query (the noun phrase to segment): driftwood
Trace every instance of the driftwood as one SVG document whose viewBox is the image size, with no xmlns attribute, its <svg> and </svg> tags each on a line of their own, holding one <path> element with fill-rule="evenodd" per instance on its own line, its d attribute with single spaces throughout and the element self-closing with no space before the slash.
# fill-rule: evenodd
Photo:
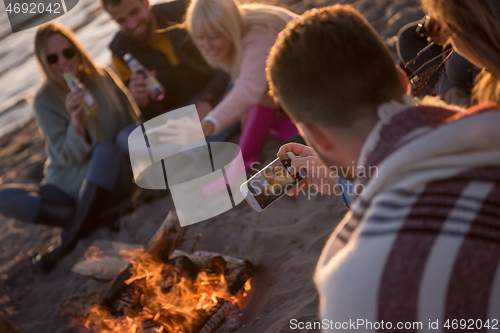
<svg viewBox="0 0 500 333">
<path fill-rule="evenodd" d="M 104 304 L 117 297 L 122 291 L 126 294 L 125 289 L 128 285 L 124 283 L 130 276 L 129 265 L 114 279 L 102 287 L 91 293 L 77 295 L 65 300 L 61 304 L 61 316 L 84 316 L 91 306 L 98 304 Z M 171 210 L 157 232 L 147 244 L 146 251 L 162 260 L 162 258 L 168 258 L 177 247 L 181 244 L 188 227 L 181 227 L 179 221 L 177 214 L 175 210 Z"/>
<path fill-rule="evenodd" d="M 144 245 L 138 245 L 102 240 L 96 240 L 91 245 L 85 254 L 72 268 L 72 272 L 85 276 L 91 276 L 99 280 L 110 281 L 120 274 L 121 271 L 129 264 L 132 259 L 133 253 L 138 253 L 144 250 Z M 94 258 L 88 258 L 87 253 L 93 248 L 97 254 Z M 124 257 L 122 251 L 126 251 L 129 253 Z"/>
<path fill-rule="evenodd" d="M 180 246 L 189 227 L 181 227 L 177 213 L 175 210 L 171 210 L 157 232 L 148 243 L 146 247 L 148 253 L 164 262 L 167 262 L 170 256 L 176 248 Z"/>
</svg>

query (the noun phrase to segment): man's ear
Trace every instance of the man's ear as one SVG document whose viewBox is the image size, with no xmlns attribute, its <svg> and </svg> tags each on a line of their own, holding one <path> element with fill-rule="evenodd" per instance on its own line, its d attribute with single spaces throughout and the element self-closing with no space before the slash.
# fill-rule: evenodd
<svg viewBox="0 0 500 333">
<path fill-rule="evenodd" d="M 298 123 L 299 129 L 304 134 L 306 138 L 315 149 L 319 150 L 319 154 L 328 155 L 335 149 L 332 139 L 331 135 L 328 130 L 321 126 L 316 123 L 308 121 L 303 121 Z"/>
<path fill-rule="evenodd" d="M 146 7 L 147 8 L 149 8 L 150 5 L 149 0 L 142 0 Z"/>
</svg>

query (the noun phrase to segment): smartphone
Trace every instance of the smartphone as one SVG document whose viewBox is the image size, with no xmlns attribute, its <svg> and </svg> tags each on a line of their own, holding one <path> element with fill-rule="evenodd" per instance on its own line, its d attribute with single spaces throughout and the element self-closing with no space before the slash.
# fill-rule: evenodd
<svg viewBox="0 0 500 333">
<path fill-rule="evenodd" d="M 286 194 L 290 189 L 294 187 L 307 176 L 306 170 L 301 169 L 294 175 L 290 174 L 292 160 L 297 157 L 291 152 L 287 152 L 286 154 L 272 162 L 263 169 L 253 176 L 246 182 L 241 185 L 240 190 L 250 206 L 255 212 L 260 213 Z"/>
</svg>

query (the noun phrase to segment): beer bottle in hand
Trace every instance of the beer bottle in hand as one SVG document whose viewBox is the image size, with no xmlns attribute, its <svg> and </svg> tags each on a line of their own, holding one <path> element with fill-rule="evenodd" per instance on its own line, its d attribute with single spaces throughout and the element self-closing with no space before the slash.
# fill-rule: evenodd
<svg viewBox="0 0 500 333">
<path fill-rule="evenodd" d="M 153 99 L 157 101 L 162 100 L 165 96 L 165 90 L 161 83 L 157 80 L 155 76 L 153 76 L 147 68 L 146 68 L 137 60 L 129 53 L 124 55 L 124 59 L 128 66 L 133 72 L 137 72 L 142 74 L 147 79 L 148 89 L 150 94 Z"/>
<path fill-rule="evenodd" d="M 95 117 L 99 112 L 99 107 L 93 96 L 92 96 L 90 92 L 80 80 L 71 73 L 68 72 L 63 75 L 71 91 L 80 90 L 85 92 L 83 99 L 83 105 L 84 110 L 89 117 Z"/>
</svg>

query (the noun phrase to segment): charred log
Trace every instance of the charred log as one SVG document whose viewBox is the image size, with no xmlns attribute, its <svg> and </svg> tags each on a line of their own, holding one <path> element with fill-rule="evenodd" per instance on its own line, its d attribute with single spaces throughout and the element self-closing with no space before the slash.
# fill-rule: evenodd
<svg viewBox="0 0 500 333">
<path fill-rule="evenodd" d="M 229 269 L 226 272 L 226 279 L 228 286 L 228 291 L 234 296 L 239 290 L 243 289 L 244 286 L 247 280 L 249 280 L 252 276 L 254 268 L 252 264 L 245 260 L 240 266 Z"/>
<path fill-rule="evenodd" d="M 213 307 L 210 311 L 205 314 L 203 323 L 197 331 L 197 332 L 202 333 L 210 333 L 223 323 L 230 313 L 238 309 L 232 303 L 223 299 L 218 299 L 217 305 Z"/>
<path fill-rule="evenodd" d="M 193 282 L 196 281 L 199 271 L 198 266 L 192 262 L 187 256 L 182 256 L 169 260 L 169 265 L 172 265 L 174 268 L 174 274 L 180 277 L 185 277 L 189 279 Z"/>
<path fill-rule="evenodd" d="M 226 261 L 220 256 L 214 256 L 210 261 L 208 267 L 208 271 L 214 274 L 221 275 L 225 275 L 226 265 Z"/>
</svg>

